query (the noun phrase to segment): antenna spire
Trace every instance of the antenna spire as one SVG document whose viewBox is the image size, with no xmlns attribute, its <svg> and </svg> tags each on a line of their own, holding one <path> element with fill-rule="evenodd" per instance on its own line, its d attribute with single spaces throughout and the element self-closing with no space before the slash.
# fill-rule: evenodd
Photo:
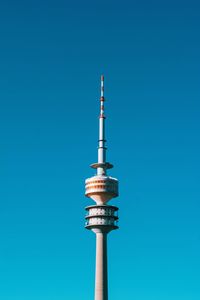
<svg viewBox="0 0 200 300">
<path fill-rule="evenodd" d="M 91 165 L 92 168 L 97 169 L 97 175 L 102 176 L 103 174 L 103 176 L 107 174 L 107 169 L 109 169 L 113 167 L 113 165 L 107 162 L 106 161 L 106 154 L 107 146 L 106 148 L 105 129 L 105 120 L 106 118 L 104 112 L 104 104 L 105 100 L 104 95 L 104 77 L 105 76 L 101 75 L 101 87 L 100 102 L 100 106 L 99 125 L 99 131 L 98 150 L 98 162 Z"/>
<path fill-rule="evenodd" d="M 101 92 L 100 103 L 100 107 L 99 126 L 99 132 L 98 151 L 98 164 L 105 164 L 106 162 L 106 149 L 105 142 L 106 144 L 105 135 L 105 124 L 104 105 L 104 100 L 105 102 L 104 95 L 104 77 L 102 74 L 101 79 Z M 103 167 L 99 167 L 97 170 L 98 175 L 101 175 L 106 174 L 106 170 L 105 166 L 101 166 Z"/>
<path fill-rule="evenodd" d="M 104 96 L 104 77 L 105 76 L 101 75 L 101 90 L 100 105 L 100 118 L 104 118 L 105 120 L 104 111 L 104 103 L 105 99 Z"/>
</svg>

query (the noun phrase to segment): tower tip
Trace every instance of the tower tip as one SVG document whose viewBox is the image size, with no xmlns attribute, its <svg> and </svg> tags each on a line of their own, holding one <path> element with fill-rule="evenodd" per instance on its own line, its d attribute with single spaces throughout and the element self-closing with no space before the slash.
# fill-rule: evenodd
<svg viewBox="0 0 200 300">
<path fill-rule="evenodd" d="M 104 81 L 104 75 L 101 75 L 101 81 Z"/>
</svg>

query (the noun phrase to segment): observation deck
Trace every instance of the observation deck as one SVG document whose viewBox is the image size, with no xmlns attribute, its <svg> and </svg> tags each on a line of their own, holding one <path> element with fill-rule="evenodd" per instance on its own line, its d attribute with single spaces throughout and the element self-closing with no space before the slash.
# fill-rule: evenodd
<svg viewBox="0 0 200 300">
<path fill-rule="evenodd" d="M 112 230 L 118 229 L 118 208 L 114 206 L 104 205 L 93 205 L 85 208 L 87 212 L 87 214 L 85 218 L 86 219 L 85 228 L 90 229 L 88 230 L 96 229 L 100 229 L 101 231 L 108 232 Z"/>
<path fill-rule="evenodd" d="M 118 196 L 118 180 L 115 178 L 108 176 L 101 175 L 97 175 L 90 178 L 86 179 L 85 184 L 85 195 L 90 198 L 91 198 L 96 201 L 97 205 L 101 205 L 105 204 L 109 200 Z"/>
</svg>

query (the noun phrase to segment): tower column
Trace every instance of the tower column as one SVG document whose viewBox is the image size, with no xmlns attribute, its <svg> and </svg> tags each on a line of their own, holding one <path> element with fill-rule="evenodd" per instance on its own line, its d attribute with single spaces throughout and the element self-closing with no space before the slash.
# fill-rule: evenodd
<svg viewBox="0 0 200 300">
<path fill-rule="evenodd" d="M 112 177 L 107 174 L 107 169 L 111 169 L 113 165 L 106 161 L 106 146 L 105 133 L 104 94 L 104 77 L 102 74 L 101 79 L 101 90 L 100 105 L 99 128 L 98 153 L 98 162 L 91 165 L 91 167 L 97 170 L 97 174 L 90 178 L 86 179 L 85 184 L 85 195 L 94 200 L 97 204 L 86 207 L 85 226 L 88 229 L 92 231 L 96 234 L 96 261 L 95 284 L 95 295 L 94 300 L 108 300 L 108 285 L 107 262 L 107 234 L 113 230 L 118 229 L 118 208 L 115 206 L 107 204 L 109 200 L 118 196 L 118 180 Z"/>
<path fill-rule="evenodd" d="M 108 233 L 100 231 L 96 232 L 96 266 L 95 285 L 95 300 L 108 300 L 108 288 L 107 269 L 107 234 Z"/>
</svg>

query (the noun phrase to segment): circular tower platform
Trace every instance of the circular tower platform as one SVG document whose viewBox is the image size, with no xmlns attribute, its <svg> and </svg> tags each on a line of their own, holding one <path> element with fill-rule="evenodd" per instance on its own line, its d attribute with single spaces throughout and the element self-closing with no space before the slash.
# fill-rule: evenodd
<svg viewBox="0 0 200 300">
<path fill-rule="evenodd" d="M 94 206 L 90 206 L 86 207 L 87 214 L 85 218 L 86 222 L 85 227 L 90 230 L 94 230 L 94 231 L 99 229 L 102 232 L 108 232 L 115 229 L 119 229 L 117 224 L 118 220 L 118 208 L 114 206 L 104 205 L 92 205 Z"/>
<path fill-rule="evenodd" d="M 118 196 L 118 180 L 109 176 L 99 175 L 86 179 L 85 184 L 85 195 L 88 197 L 93 199 L 97 204 L 97 205 L 101 205 L 105 204 L 111 199 Z"/>
</svg>

